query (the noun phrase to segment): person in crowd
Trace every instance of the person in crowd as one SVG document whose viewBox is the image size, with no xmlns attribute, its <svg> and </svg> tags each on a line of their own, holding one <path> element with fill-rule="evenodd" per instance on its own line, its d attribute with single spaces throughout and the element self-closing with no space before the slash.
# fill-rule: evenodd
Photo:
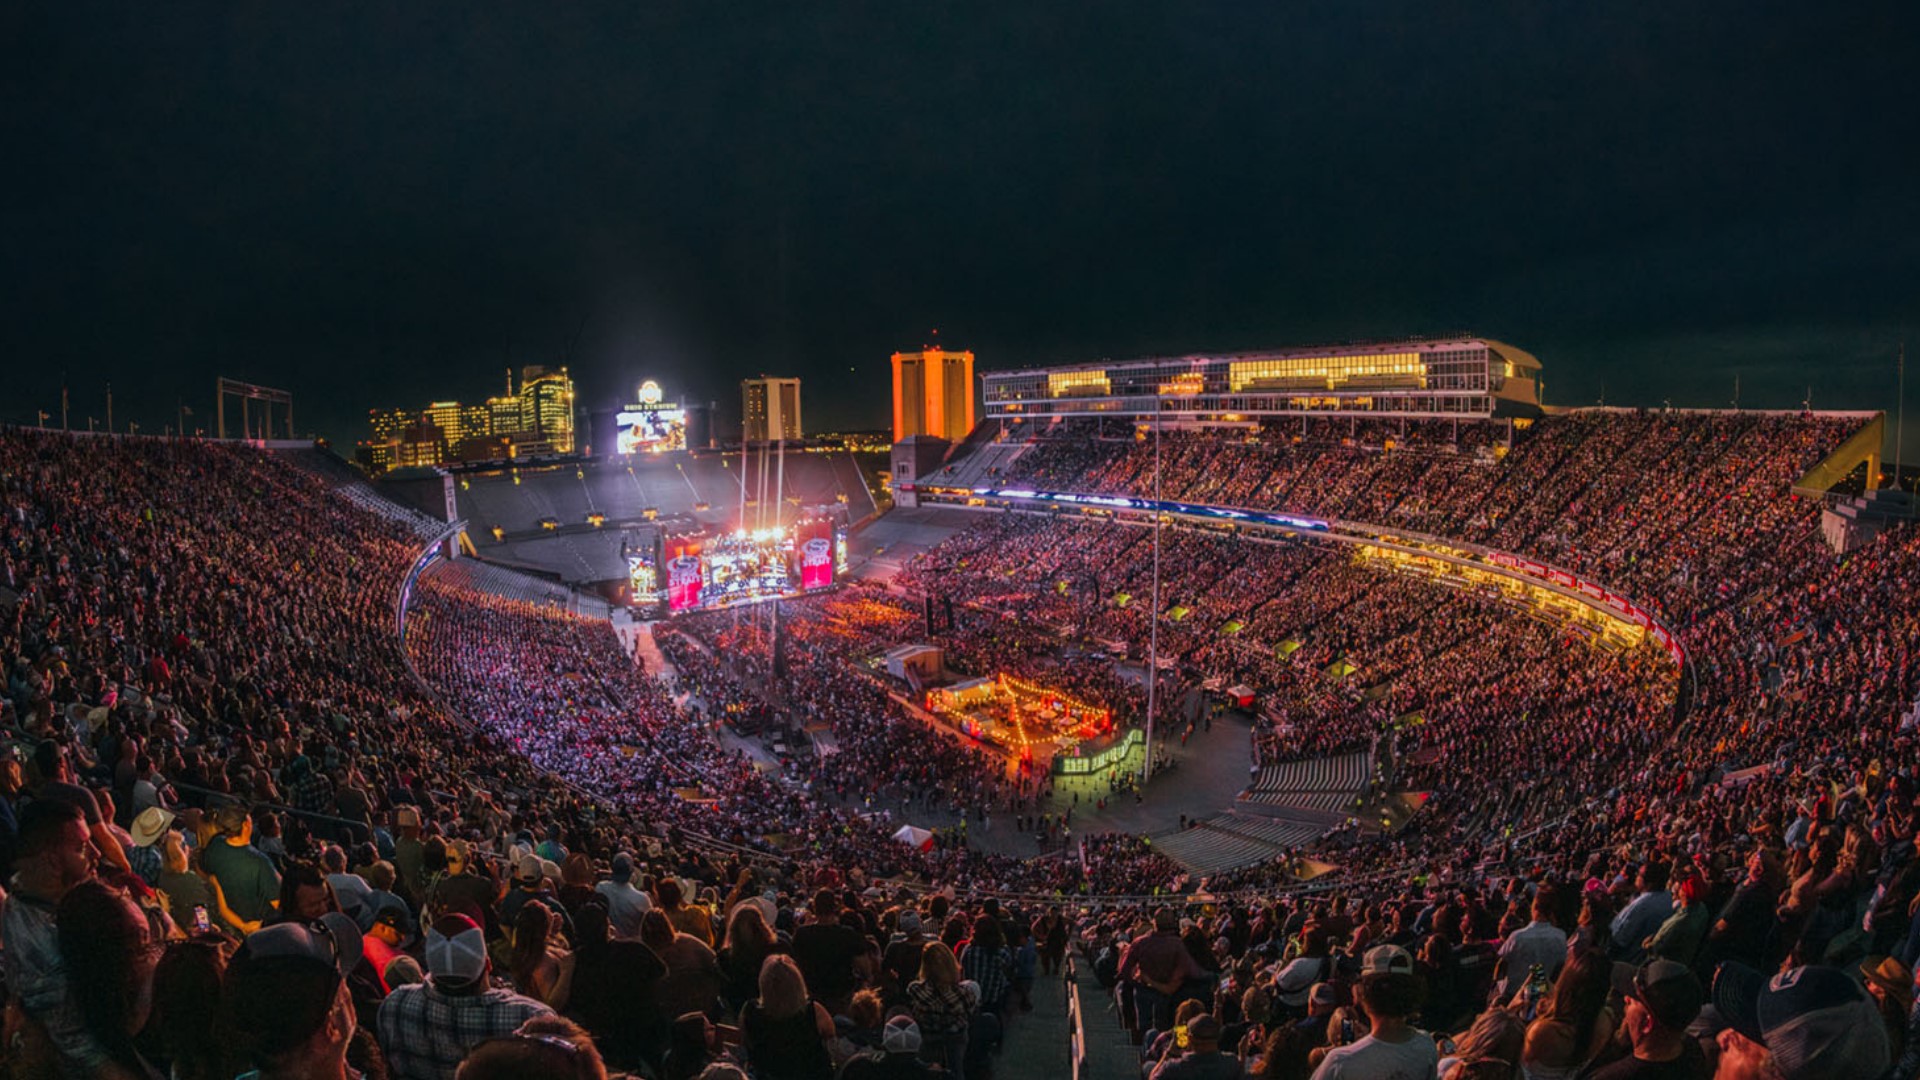
<svg viewBox="0 0 1920 1080">
<path fill-rule="evenodd" d="M 1495 1007 L 1485 1010 L 1458 1040 L 1452 1053 L 1441 1059 L 1437 1068 L 1439 1080 L 1520 1080 L 1526 1025 L 1519 1015 L 1510 1009 Z"/>
<path fill-rule="evenodd" d="M 998 1015 L 1005 1010 L 1012 987 L 1013 959 L 1005 941 L 1004 928 L 999 918 L 988 912 L 984 912 L 974 921 L 972 935 L 960 956 L 963 977 L 974 982 L 980 989 L 980 1010 Z"/>
<path fill-rule="evenodd" d="M 154 970 L 169 930 L 163 914 L 152 919 L 120 889 L 96 878 L 78 883 L 61 898 L 57 913 L 59 951 L 67 974 L 67 992 L 86 1039 L 104 1055 L 96 1074 L 113 1078 L 154 1076 L 155 1072 L 136 1045 L 135 1036 L 145 1027 L 152 1007 Z"/>
<path fill-rule="evenodd" d="M 613 857 L 609 876 L 595 885 L 595 890 L 605 901 L 613 936 L 621 940 L 634 941 L 638 939 L 641 919 L 653 904 L 647 893 L 633 885 L 635 865 L 634 855 L 623 850 Z"/>
<path fill-rule="evenodd" d="M 437 918 L 425 935 L 426 982 L 393 988 L 378 1010 L 378 1034 L 394 1080 L 451 1080 L 468 1050 L 487 1038 L 510 1035 L 531 1018 L 551 1013 L 551 1009 L 540 1001 L 490 985 L 491 965 L 483 931 L 475 921 L 457 913 Z"/>
<path fill-rule="evenodd" d="M 218 835 L 200 851 L 200 865 L 216 890 L 220 916 L 228 927 L 243 934 L 256 930 L 273 915 L 281 893 L 280 874 L 269 857 L 253 844 L 255 822 L 245 805 L 230 803 L 215 811 L 212 820 Z"/>
<path fill-rule="evenodd" d="M 700 1075 L 717 1060 L 724 1060 L 729 1051 L 720 1043 L 718 1027 L 703 1013 L 691 1012 L 679 1017 L 672 1023 L 668 1045 L 660 1070 L 664 1080 L 689 1080 Z"/>
<path fill-rule="evenodd" d="M 1143 1045 L 1141 1055 L 1143 1080 L 1163 1061 L 1176 1051 L 1183 1049 L 1178 1033 L 1184 1031 L 1194 1018 L 1206 1012 L 1206 1004 L 1197 1000 L 1188 999 L 1175 1008 L 1172 1022 L 1169 1028 L 1148 1033 Z"/>
<path fill-rule="evenodd" d="M 790 951 L 816 997 L 832 1013 L 844 1012 L 856 987 L 872 973 L 874 944 L 857 929 L 842 922 L 842 901 L 833 890 L 822 888 L 815 893 L 807 913 L 807 921 L 793 931 Z"/>
<path fill-rule="evenodd" d="M 522 904 L 514 923 L 509 971 L 514 983 L 530 996 L 556 1010 L 563 1010 L 567 1007 L 575 964 L 574 957 L 558 934 L 563 913 L 538 899 Z"/>
<path fill-rule="evenodd" d="M 587 1032 L 562 1016 L 549 1015 L 530 1018 L 509 1036 L 492 1038 L 479 1043 L 462 1062 L 456 1074 L 457 1080 L 606 1080 L 608 1073 L 595 1042 Z"/>
<path fill-rule="evenodd" d="M 882 1029 L 878 1045 L 873 1049 L 853 1056 L 843 1065 L 838 1080 L 926 1080 L 947 1074 L 937 1072 L 920 1058 L 922 1039 L 917 1025 L 911 1015 L 901 1014 L 889 1018 Z"/>
<path fill-rule="evenodd" d="M 1873 999 L 1889 1034 L 1891 1056 L 1898 1060 L 1905 1056 L 1909 1018 L 1914 1012 L 1916 979 L 1904 964 L 1892 957 L 1871 958 L 1858 966 L 1865 988 Z"/>
<path fill-rule="evenodd" d="M 1675 905 L 1673 911 L 1648 940 L 1646 950 L 1647 956 L 1668 959 L 1690 967 L 1709 928 L 1711 918 L 1707 905 L 1707 883 L 1700 873 L 1691 869 L 1678 878 L 1672 890 Z"/>
<path fill-rule="evenodd" d="M 918 975 L 922 953 L 928 942 L 923 930 L 923 922 L 919 912 L 911 908 L 900 910 L 896 923 L 896 931 L 885 948 L 880 965 L 881 985 L 888 1003 L 897 1003 L 903 1000 L 906 987 Z"/>
<path fill-rule="evenodd" d="M 845 1017 L 835 1017 L 836 1038 L 831 1052 L 835 1061 L 843 1063 L 853 1055 L 876 1048 L 880 1045 L 887 1009 L 881 994 L 873 988 L 864 988 L 856 993 Z"/>
<path fill-rule="evenodd" d="M 645 1061 L 657 1060 L 668 1020 L 656 1003 L 657 986 L 666 973 L 666 965 L 641 941 L 611 939 L 606 907 L 592 901 L 582 906 L 575 919 L 575 941 L 569 1010 L 595 1037 L 604 1059 L 616 1069 L 635 1070 Z"/>
<path fill-rule="evenodd" d="M 969 1025 L 979 1002 L 978 986 L 961 980 L 959 964 L 952 951 L 944 942 L 929 942 L 923 951 L 918 977 L 908 985 L 906 997 L 922 1038 L 922 1057 L 943 1066 L 954 1076 L 963 1075 Z"/>
<path fill-rule="evenodd" d="M 262 929 L 244 941 L 229 963 L 220 1007 L 237 1037 L 238 1050 L 253 1062 L 261 1080 L 354 1080 L 358 1072 L 349 1065 L 349 1050 L 358 1028 L 347 976 L 361 960 L 359 930 L 346 916 L 332 912 L 313 924 L 286 922 Z"/>
<path fill-rule="evenodd" d="M 127 851 L 129 863 L 133 871 L 150 887 L 157 887 L 164 868 L 163 850 L 158 844 L 169 831 L 176 817 L 173 812 L 157 806 L 151 806 L 136 814 L 128 831 L 133 844 Z"/>
<path fill-rule="evenodd" d="M 1889 1035 L 1875 1003 L 1859 983 L 1839 969 L 1823 966 L 1799 966 L 1770 977 L 1746 965 L 1728 961 L 1717 970 L 1712 989 L 1713 1007 L 1727 1026 L 1718 1036 L 1719 1062 L 1714 1076 L 1728 1080 L 1819 1080 L 1825 1078 L 1882 1076 L 1894 1062 Z"/>
<path fill-rule="evenodd" d="M 34 750 L 34 762 L 41 781 L 34 791 L 35 799 L 68 802 L 81 811 L 101 862 L 123 870 L 132 870 L 124 848 L 111 829 L 112 817 L 103 813 L 94 791 L 75 782 L 67 751 L 60 743 L 47 739 L 38 743 Z"/>
<path fill-rule="evenodd" d="M 213 1007 L 221 998 L 229 962 L 222 937 L 214 933 L 204 933 L 171 943 L 156 965 L 153 983 L 153 1009 L 148 1029 L 157 1039 L 157 1052 L 172 1080 L 230 1080 L 238 1073 L 221 1008 Z"/>
<path fill-rule="evenodd" d="M 408 915 L 402 903 L 385 904 L 373 917 L 371 924 L 363 935 L 363 953 L 371 970 L 379 975 L 383 990 L 392 988 L 385 980 L 385 973 L 396 960 L 406 955 L 401 950 L 409 944 L 411 935 L 407 928 Z"/>
<path fill-rule="evenodd" d="M 1170 1019 L 1175 997 L 1189 980 L 1205 978 L 1206 972 L 1193 959 L 1178 934 L 1178 912 L 1170 907 L 1162 907 L 1154 913 L 1152 932 L 1130 941 L 1119 959 L 1118 976 L 1132 985 L 1133 1013 L 1136 1030 L 1142 1032 L 1162 1026 Z M 1281 1001 L 1288 1002 L 1287 987 L 1282 984 Z M 1304 1004 L 1304 985 L 1299 1000 Z"/>
<path fill-rule="evenodd" d="M 656 885 L 657 906 L 677 932 L 688 934 L 710 948 L 714 945 L 714 931 L 712 913 L 705 905 L 688 901 L 679 880 L 671 876 L 663 876 Z"/>
<path fill-rule="evenodd" d="M 757 995 L 761 972 L 765 959 L 779 949 L 779 943 L 758 902 L 746 901 L 735 906 L 728 920 L 725 936 L 725 944 L 717 956 L 725 976 L 724 996 L 733 1015 Z"/>
<path fill-rule="evenodd" d="M 1556 976 L 1567 955 L 1567 934 L 1551 921 L 1560 896 L 1551 886 L 1543 886 L 1535 893 L 1531 906 L 1531 921 L 1508 935 L 1501 945 L 1492 1000 L 1498 1003 L 1506 1001 L 1521 990 L 1524 983 L 1535 971 L 1550 981 Z"/>
<path fill-rule="evenodd" d="M 20 813 L 14 878 L 0 923 L 0 957 L 10 1001 L 17 1004 L 24 1018 L 22 1057 L 43 1067 L 82 1073 L 114 1068 L 112 1049 L 102 1044 L 80 1013 L 71 990 L 70 968 L 61 948 L 57 915 L 61 902 L 74 888 L 93 879 L 99 856 L 83 810 L 70 799 L 37 799 Z"/>
<path fill-rule="evenodd" d="M 1626 1052 L 1617 1059 L 1587 1074 L 1597 1080 L 1705 1080 L 1711 1072 L 1698 1042 L 1688 1035 L 1688 1029 L 1700 1012 L 1705 998 L 1700 983 L 1689 969 L 1673 961 L 1656 959 L 1634 968 L 1616 967 L 1615 990 L 1626 1001 L 1619 1030 L 1625 1035 Z"/>
<path fill-rule="evenodd" d="M 1599 949 L 1582 949 L 1571 956 L 1538 1010 L 1536 1018 L 1526 1029 L 1523 1062 L 1530 1080 L 1572 1080 L 1611 1044 L 1616 1024 L 1609 1002 L 1612 988 L 1612 964 Z"/>
<path fill-rule="evenodd" d="M 1610 897 L 1602 884 L 1592 881 L 1583 889 L 1575 930 L 1569 936 L 1568 944 L 1569 956 L 1577 950 L 1596 949 L 1611 953 L 1612 934 L 1611 925 L 1614 914 Z"/>
<path fill-rule="evenodd" d="M 1745 860 L 1744 875 L 1709 926 L 1698 957 L 1700 970 L 1710 973 L 1717 969 L 1721 961 L 1732 959 L 1758 959 L 1764 955 L 1778 900 L 1786 884 L 1785 868 L 1778 853 L 1763 845 L 1754 847 Z"/>
<path fill-rule="evenodd" d="M 1329 1051 L 1313 1074 L 1314 1080 L 1354 1080 L 1379 1077 L 1434 1077 L 1439 1059 L 1435 1040 L 1408 1022 L 1420 1009 L 1422 988 L 1415 973 L 1412 957 L 1398 946 L 1382 945 L 1368 951 L 1363 958 L 1357 997 L 1370 1025 L 1366 1035 L 1353 1043 Z"/>
<path fill-rule="evenodd" d="M 1149 1080 L 1238 1080 L 1243 1071 L 1239 1057 L 1221 1050 L 1222 1024 L 1208 1012 L 1198 1012 L 1186 1025 L 1184 1046 L 1177 1038 L 1149 1075 Z"/>
<path fill-rule="evenodd" d="M 834 1021 L 827 1009 L 809 996 L 802 971 L 791 957 L 773 954 L 765 959 L 758 979 L 758 998 L 747 1003 L 741 1014 L 740 1031 L 747 1056 L 756 1077 L 762 1080 L 822 1080 L 832 1076 L 833 1069 L 828 1047 L 836 1037 Z"/>
<path fill-rule="evenodd" d="M 1644 955 L 1647 942 L 1673 912 L 1673 898 L 1667 887 L 1671 870 L 1667 862 L 1656 860 L 1640 866 L 1636 883 L 1639 892 L 1615 917 L 1611 923 L 1612 951 L 1616 960 L 1637 964 Z"/>
<path fill-rule="evenodd" d="M 676 1016 L 691 1012 L 707 1013 L 715 1008 L 725 980 L 715 952 L 699 939 L 674 929 L 663 911 L 656 908 L 647 913 L 642 920 L 641 940 L 662 962 L 666 970 L 655 990 L 655 998 L 664 1015 Z"/>
<path fill-rule="evenodd" d="M 288 921 L 313 922 L 329 911 L 340 911 L 328 877 L 319 865 L 305 861 L 295 861 L 288 864 L 280 880 L 279 896 L 263 924 L 270 925 Z"/>
</svg>

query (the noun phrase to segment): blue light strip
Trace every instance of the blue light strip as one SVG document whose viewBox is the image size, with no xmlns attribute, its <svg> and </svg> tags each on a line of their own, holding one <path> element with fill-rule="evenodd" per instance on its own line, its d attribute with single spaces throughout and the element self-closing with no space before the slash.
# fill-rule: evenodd
<svg viewBox="0 0 1920 1080">
<path fill-rule="evenodd" d="M 1177 514 L 1239 523 L 1260 524 L 1300 530 L 1328 531 L 1332 524 L 1326 520 L 1266 512 L 1239 510 L 1231 508 L 1127 497 L 1050 492 L 1027 489 L 996 489 L 972 488 L 973 495 L 1065 506 L 1086 506 Z"/>
</svg>

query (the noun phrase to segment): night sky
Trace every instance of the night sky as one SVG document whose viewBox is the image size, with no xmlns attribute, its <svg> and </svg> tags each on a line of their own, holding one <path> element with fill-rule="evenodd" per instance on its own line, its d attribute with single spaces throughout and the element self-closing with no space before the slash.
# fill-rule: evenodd
<svg viewBox="0 0 1920 1080">
<path fill-rule="evenodd" d="M 0 420 L 31 421 L 70 385 L 76 427 L 99 415 L 111 379 L 117 420 L 158 432 L 182 399 L 207 423 L 217 373 L 292 390 L 300 425 L 351 445 L 369 407 L 497 394 L 508 364 L 571 362 L 586 405 L 613 404 L 644 377 L 737 412 L 737 379 L 760 372 L 802 376 L 808 429 L 884 425 L 889 353 L 930 340 L 975 349 L 983 369 L 1471 329 L 1538 354 L 1550 403 L 1728 405 L 1739 375 L 1742 405 L 1843 407 L 1893 408 L 1895 346 L 1920 332 L 1920 3 L 1289 3 L 953 5 L 898 0 L 884 4 L 467 4 L 10 4 L 0 16 L 0 223 Z"/>
</svg>

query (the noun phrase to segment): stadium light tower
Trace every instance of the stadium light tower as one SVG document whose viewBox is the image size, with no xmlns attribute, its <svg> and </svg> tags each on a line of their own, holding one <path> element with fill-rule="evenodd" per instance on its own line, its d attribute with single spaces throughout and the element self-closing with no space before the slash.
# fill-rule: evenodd
<svg viewBox="0 0 1920 1080">
<path fill-rule="evenodd" d="M 1151 611 L 1148 673 L 1147 733 L 1141 777 L 1142 788 L 1151 777 L 1152 769 L 1157 697 L 1157 641 L 1160 616 L 1160 586 L 1161 538 L 1162 516 L 1158 505 L 1161 499 L 1161 402 L 1156 396 L 1154 424 L 1154 514 L 1151 593 Z"/>
</svg>

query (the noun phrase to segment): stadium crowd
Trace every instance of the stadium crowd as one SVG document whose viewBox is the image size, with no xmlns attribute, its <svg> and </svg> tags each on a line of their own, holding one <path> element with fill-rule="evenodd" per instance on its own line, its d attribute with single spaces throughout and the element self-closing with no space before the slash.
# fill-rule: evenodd
<svg viewBox="0 0 1920 1080">
<path fill-rule="evenodd" d="M 453 568 L 433 567 L 417 584 L 403 647 L 391 606 L 419 541 L 274 456 L 239 446 L 8 432 L 0 435 L 0 647 L 15 751 L 0 767 L 8 889 L 0 946 L 11 1011 L 8 1059 L 33 1075 L 320 1075 L 723 1075 L 733 1061 L 757 1077 L 917 1074 L 923 1061 L 979 1075 L 1039 970 L 1076 948 L 1126 1007 L 1152 1076 L 1691 1076 L 1903 1076 L 1920 1074 L 1912 972 L 1920 946 L 1920 846 L 1912 720 L 1920 542 L 1901 530 L 1842 560 L 1821 549 L 1810 508 L 1784 496 L 1785 480 L 1845 432 L 1830 418 L 1605 415 L 1545 421 L 1505 455 L 1437 453 L 1418 469 L 1398 450 L 1191 443 L 1192 497 L 1250 501 L 1254 491 L 1375 510 L 1535 555 L 1563 549 L 1666 613 L 1693 657 L 1691 711 L 1672 725 L 1675 673 L 1647 654 L 1593 651 L 1488 599 L 1445 593 L 1311 554 L 1191 537 L 1192 550 L 1251 571 L 1240 608 L 1205 609 L 1180 655 L 1206 665 L 1228 637 L 1271 647 L 1307 626 L 1306 657 L 1374 659 L 1429 717 L 1406 742 L 1415 776 L 1461 796 L 1399 835 L 1344 851 L 1341 871 L 1304 889 L 1255 872 L 1179 902 L 1018 899 L 1041 863 L 892 845 L 815 772 L 811 791 L 759 773 L 631 663 L 604 626 L 477 593 Z M 853 682 L 782 685 L 744 639 L 717 639 L 729 662 L 689 640 L 674 661 L 698 697 L 729 676 L 782 711 L 820 691 L 854 702 Z M 1099 838 L 1084 862 L 1130 874 L 1140 852 L 1125 838 Z M 1136 443 L 1086 450 L 1094 465 L 1054 464 L 1066 480 L 1136 460 Z M 1014 605 L 1072 591 L 1002 573 Z M 1222 467 L 1214 453 L 1271 458 L 1259 480 Z M 798 628 L 788 649 L 844 655 Z M 938 787 L 934 772 L 891 782 Z"/>
</svg>

